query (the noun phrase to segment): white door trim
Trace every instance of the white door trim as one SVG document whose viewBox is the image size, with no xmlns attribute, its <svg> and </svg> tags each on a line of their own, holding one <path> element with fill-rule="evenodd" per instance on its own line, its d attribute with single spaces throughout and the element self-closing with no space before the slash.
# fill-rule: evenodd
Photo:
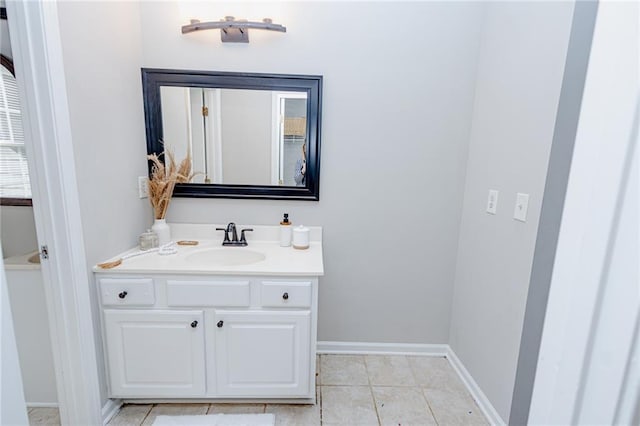
<svg viewBox="0 0 640 426">
<path fill-rule="evenodd" d="M 49 259 L 42 262 L 42 267 L 51 333 L 61 420 L 62 424 L 102 424 L 101 406 L 93 325 L 89 292 L 89 279 L 84 248 L 68 106 L 56 2 L 29 2 L 7 1 L 15 66 L 23 113 L 24 133 L 33 193 L 33 206 L 39 245 L 48 245 Z"/>
<path fill-rule="evenodd" d="M 634 2 L 599 2 L 583 98 L 552 275 L 528 420 L 529 424 L 624 424 L 616 421 L 616 416 L 634 417 L 630 412 L 636 408 L 625 404 L 621 413 L 619 401 L 625 401 L 625 380 L 634 380 L 637 386 L 638 378 L 629 378 L 633 363 L 634 327 L 640 311 L 637 286 L 638 230 L 637 223 L 621 221 L 627 216 L 637 220 L 637 192 L 626 193 L 627 186 L 637 184 L 637 177 L 632 174 L 632 162 L 637 160 L 638 126 L 637 111 L 640 99 L 640 84 L 638 61 L 638 40 L 628 34 L 637 34 L 640 27 L 640 7 Z"/>
</svg>

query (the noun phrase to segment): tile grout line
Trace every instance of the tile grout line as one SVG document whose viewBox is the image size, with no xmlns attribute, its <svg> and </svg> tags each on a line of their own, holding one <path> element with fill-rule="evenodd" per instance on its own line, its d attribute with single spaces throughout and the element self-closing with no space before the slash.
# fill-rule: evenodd
<svg viewBox="0 0 640 426">
<path fill-rule="evenodd" d="M 418 376 L 415 371 L 414 365 L 407 356 L 407 361 L 412 375 L 423 399 L 426 403 L 426 405 L 436 424 L 436 426 L 439 426 L 439 423 L 431 406 L 425 394 L 423 386 L 418 378 Z"/>
<path fill-rule="evenodd" d="M 437 425 L 439 425 L 440 424 L 435 414 L 425 393 L 425 389 L 421 387 L 420 390 L 421 395 L 422 395 L 432 416 Z"/>
<path fill-rule="evenodd" d="M 376 401 L 374 393 L 372 388 L 371 379 L 369 373 L 367 361 L 367 356 L 363 354 L 363 362 L 365 367 L 365 371 L 366 373 L 369 386 L 369 388 L 377 418 L 378 422 L 378 425 L 382 425 L 381 417 L 378 411 L 377 401 Z"/>
<path fill-rule="evenodd" d="M 139 426 L 141 426 L 143 425 L 145 420 L 146 420 L 153 409 L 157 404 L 152 404 L 149 410 L 143 418 Z"/>
<path fill-rule="evenodd" d="M 316 372 L 318 379 L 319 377 L 320 383 L 319 389 L 320 390 L 316 389 L 316 399 L 320 398 L 319 399 L 320 401 L 318 402 L 320 406 L 319 409 L 320 421 L 320 425 L 322 426 L 323 422 L 323 418 L 322 413 L 323 410 L 322 405 L 322 379 L 321 375 L 322 369 L 321 365 L 322 363 L 322 359 L 323 355 L 319 354 L 321 355 L 317 355 L 318 359 L 317 357 L 316 363 L 318 371 Z"/>
</svg>

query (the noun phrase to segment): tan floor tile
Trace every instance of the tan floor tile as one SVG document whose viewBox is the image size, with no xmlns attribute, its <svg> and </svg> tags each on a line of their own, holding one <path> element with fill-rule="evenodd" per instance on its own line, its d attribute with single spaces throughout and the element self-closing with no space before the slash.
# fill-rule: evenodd
<svg viewBox="0 0 640 426">
<path fill-rule="evenodd" d="M 152 409 L 153 405 L 138 405 L 132 404 L 123 406 L 119 412 L 112 418 L 108 424 L 110 426 L 137 426 L 141 425 L 146 416 Z"/>
<path fill-rule="evenodd" d="M 419 425 L 424 426 L 437 424 L 431 412 L 423 394 L 422 389 L 414 387 L 373 387 L 372 389 L 379 418 L 382 425 L 400 425 L 404 426 L 415 425 Z"/>
<path fill-rule="evenodd" d="M 206 414 L 244 414 L 265 413 L 265 404 L 211 404 Z"/>
<path fill-rule="evenodd" d="M 378 421 L 370 388 L 366 386 L 321 386 L 322 412 L 322 425 L 378 425 Z"/>
<path fill-rule="evenodd" d="M 407 358 L 402 356 L 366 355 L 365 361 L 370 382 L 372 386 L 416 386 L 416 382 Z"/>
<path fill-rule="evenodd" d="M 144 421 L 142 425 L 151 425 L 157 416 L 162 415 L 170 415 L 174 416 L 179 415 L 202 415 L 206 414 L 210 404 L 159 404 L 153 406 L 153 407 Z"/>
<path fill-rule="evenodd" d="M 351 355 L 321 355 L 321 380 L 322 386 L 327 385 L 368 385 L 369 383 L 363 356 Z"/>
<path fill-rule="evenodd" d="M 454 426 L 463 425 L 468 426 L 485 425 L 489 424 L 479 408 L 469 393 L 465 390 L 429 389 L 423 389 L 424 394 L 430 406 L 434 416 L 440 425 L 449 425 Z"/>
<path fill-rule="evenodd" d="M 29 425 L 48 425 L 46 426 L 60 425 L 60 421 L 59 412 L 57 408 L 33 408 L 28 411 Z"/>
<path fill-rule="evenodd" d="M 310 426 L 320 426 L 321 422 L 320 402 L 319 401 L 314 405 L 290 404 L 267 404 L 265 412 L 275 414 L 275 426 L 297 426 L 301 425 Z"/>
<path fill-rule="evenodd" d="M 466 390 L 466 388 L 455 371 L 453 369 L 448 360 L 444 357 L 425 357 L 413 356 L 408 358 L 413 373 L 418 385 L 424 388 L 435 389 Z"/>
</svg>

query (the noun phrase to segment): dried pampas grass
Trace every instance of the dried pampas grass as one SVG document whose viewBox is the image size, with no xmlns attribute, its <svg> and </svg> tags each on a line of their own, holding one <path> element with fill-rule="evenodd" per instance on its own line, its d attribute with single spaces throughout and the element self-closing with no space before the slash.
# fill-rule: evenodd
<svg viewBox="0 0 640 426">
<path fill-rule="evenodd" d="M 185 159 L 183 159 L 177 167 L 173 152 L 166 151 L 160 154 L 154 154 L 148 155 L 148 159 L 152 162 L 152 169 L 148 184 L 149 199 L 154 210 L 154 219 L 164 219 L 175 187 L 175 183 L 188 183 L 195 175 L 191 169 L 191 154 L 189 150 Z M 160 157 L 165 157 L 165 163 L 161 161 Z"/>
</svg>

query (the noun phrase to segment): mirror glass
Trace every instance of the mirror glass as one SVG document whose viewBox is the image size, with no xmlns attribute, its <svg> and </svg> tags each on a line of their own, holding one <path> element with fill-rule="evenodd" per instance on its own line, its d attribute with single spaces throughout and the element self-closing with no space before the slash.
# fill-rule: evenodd
<svg viewBox="0 0 640 426">
<path fill-rule="evenodd" d="M 192 182 L 199 183 L 288 186 L 304 186 L 305 165 L 304 150 L 306 130 L 307 96 L 306 92 L 284 92 L 280 91 L 162 86 L 160 90 L 164 147 L 174 152 L 178 159 L 186 157 L 187 151 L 191 149 L 192 169 L 196 174 Z"/>
<path fill-rule="evenodd" d="M 173 152 L 178 163 L 190 153 L 192 160 L 192 171 L 196 173 L 191 182 L 177 185 L 173 195 L 191 197 L 263 198 L 319 200 L 320 104 L 322 76 L 306 76 L 167 70 L 142 69 L 148 153 Z"/>
</svg>

